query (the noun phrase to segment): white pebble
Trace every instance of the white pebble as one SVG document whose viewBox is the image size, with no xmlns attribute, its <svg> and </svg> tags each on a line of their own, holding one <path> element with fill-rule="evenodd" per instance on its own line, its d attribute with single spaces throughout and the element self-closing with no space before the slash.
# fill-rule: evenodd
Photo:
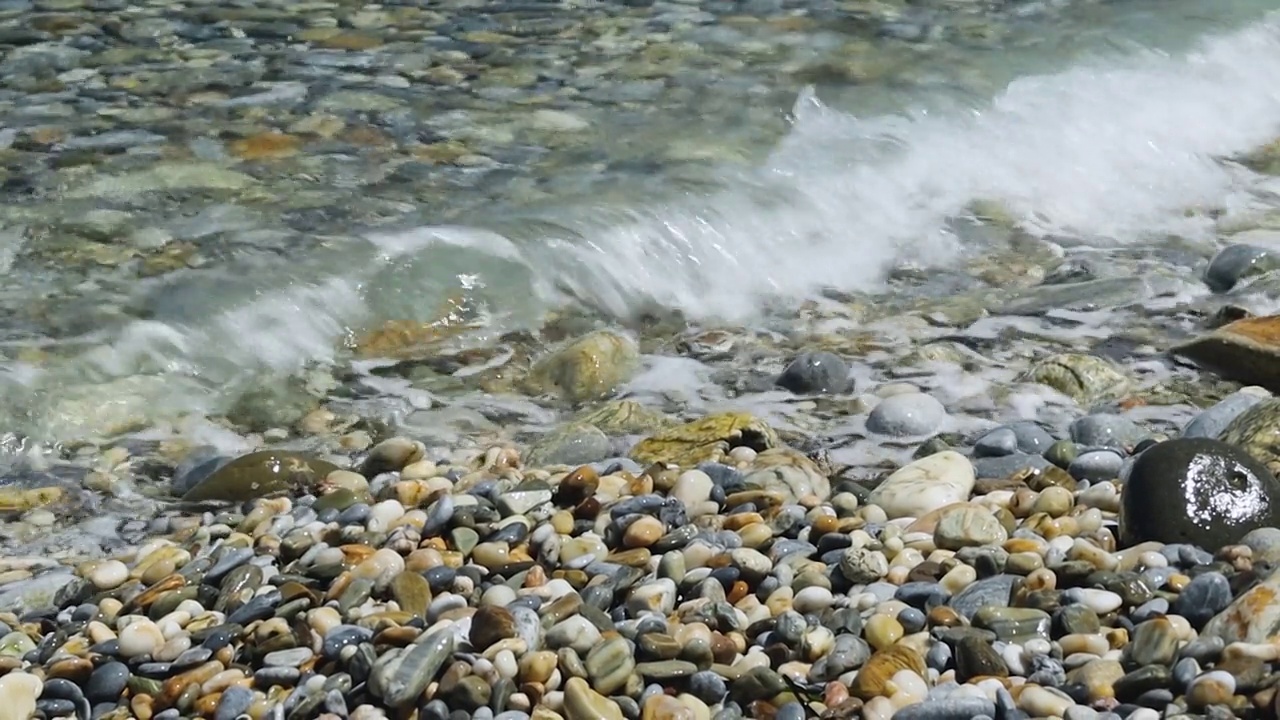
<svg viewBox="0 0 1280 720">
<path fill-rule="evenodd" d="M 1052 652 L 1052 645 L 1049 641 L 1042 638 L 1032 638 L 1023 643 L 1023 648 L 1027 655 L 1042 655 L 1049 656 Z"/>
<path fill-rule="evenodd" d="M 392 499 L 375 504 L 370 510 L 370 516 L 366 527 L 372 532 L 384 532 L 390 528 L 391 524 L 402 517 L 405 513 L 405 509 L 399 501 Z"/>
<path fill-rule="evenodd" d="M 1141 554 L 1138 559 L 1140 565 L 1146 568 L 1162 568 L 1168 566 L 1168 560 L 1163 554 L 1153 551 L 1149 551 Z"/>
<path fill-rule="evenodd" d="M 1096 588 L 1080 588 L 1076 592 L 1077 601 L 1100 615 L 1115 611 L 1123 605 L 1123 599 L 1119 594 L 1109 591 Z"/>
<path fill-rule="evenodd" d="M 120 655 L 126 658 L 130 658 L 154 653 L 165 641 L 164 637 L 160 629 L 151 620 L 143 618 L 135 621 L 128 625 L 119 632 L 118 639 L 118 647 Z"/>
<path fill-rule="evenodd" d="M 892 682 L 897 688 L 897 694 L 905 694 L 916 702 L 924 701 L 928 694 L 928 688 L 924 680 L 912 670 L 900 670 L 891 678 Z"/>
<path fill-rule="evenodd" d="M 197 600 L 188 599 L 181 602 L 175 609 L 176 612 L 182 612 L 186 613 L 188 618 L 194 618 L 203 614 L 207 611 Z M 183 623 L 185 628 L 185 623 Z"/>
<path fill-rule="evenodd" d="M 1004 647 L 1000 654 L 1010 672 L 1016 675 L 1024 675 L 1026 670 L 1021 646 L 1011 644 Z"/>
<path fill-rule="evenodd" d="M 518 675 L 518 663 L 514 654 L 510 649 L 503 649 L 494 656 L 493 665 L 496 671 L 502 678 L 513 679 Z"/>
<path fill-rule="evenodd" d="M 170 638 L 158 649 L 154 652 L 154 660 L 161 662 L 171 662 L 175 660 L 191 647 L 192 644 L 190 636 L 184 634 L 179 636 Z"/>
<path fill-rule="evenodd" d="M 3 704 L 3 711 L 0 716 L 4 718 L 24 719 L 34 717 L 36 712 L 36 701 L 42 693 L 43 685 L 41 679 L 34 675 L 28 673 L 15 671 L 0 677 L 0 700 Z"/>
<path fill-rule="evenodd" d="M 877 696 L 866 702 L 862 709 L 861 717 L 865 720 L 889 720 L 894 714 L 896 709 L 888 698 L 881 696 Z"/>
<path fill-rule="evenodd" d="M 1029 684 L 1023 688 L 1018 700 L 1018 706 L 1034 717 L 1061 717 L 1067 709 L 1075 705 L 1074 701 L 1064 695 L 1033 684 Z"/>
<path fill-rule="evenodd" d="M 1224 694 L 1229 696 L 1235 693 L 1237 687 L 1237 683 L 1235 677 L 1231 673 L 1220 670 L 1215 670 L 1204 673 L 1193 680 L 1191 684 L 1193 686 L 1203 683 L 1215 683 L 1221 686 L 1225 689 Z"/>
<path fill-rule="evenodd" d="M 129 571 L 125 564 L 117 560 L 108 560 L 101 563 L 90 572 L 88 578 L 93 585 L 100 590 L 109 590 L 118 587 L 128 579 Z"/>
<path fill-rule="evenodd" d="M 802 614 L 817 612 L 828 608 L 834 603 L 834 596 L 831 590 L 818 586 L 810 586 L 802 589 L 795 595 L 792 604 L 794 610 Z"/>
<path fill-rule="evenodd" d="M 687 508 L 701 504 L 709 499 L 715 484 L 707 474 L 699 470 L 689 470 L 682 473 L 677 479 L 670 492 L 670 496 L 680 500 Z M 741 448 L 735 448 L 733 452 Z"/>
</svg>

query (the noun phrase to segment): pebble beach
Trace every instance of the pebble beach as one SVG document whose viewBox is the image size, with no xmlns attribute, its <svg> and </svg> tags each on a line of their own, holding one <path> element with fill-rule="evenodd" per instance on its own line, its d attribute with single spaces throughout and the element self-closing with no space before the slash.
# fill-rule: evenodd
<svg viewBox="0 0 1280 720">
<path fill-rule="evenodd" d="M 1280 91 L 1280 9 L 1267 2 L 844 2 L 816 0 L 435 3 L 0 1 L 0 720 L 344 720 L 1115 720 L 1280 719 Z"/>
</svg>

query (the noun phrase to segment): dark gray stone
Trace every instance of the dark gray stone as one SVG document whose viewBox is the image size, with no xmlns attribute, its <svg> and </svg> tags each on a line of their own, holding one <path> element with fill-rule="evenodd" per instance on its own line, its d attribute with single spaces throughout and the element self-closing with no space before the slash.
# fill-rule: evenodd
<svg viewBox="0 0 1280 720">
<path fill-rule="evenodd" d="M 1280 485 L 1267 467 L 1239 448 L 1217 440 L 1180 438 L 1159 443 L 1144 452 L 1135 463 L 1123 488 L 1120 518 L 1120 540 L 1127 546 L 1150 540 L 1168 543 L 1186 543 L 1214 551 L 1224 546 L 1239 543 L 1246 533 L 1257 528 L 1280 526 Z"/>
<path fill-rule="evenodd" d="M 842 393 L 851 388 L 848 365 L 841 358 L 833 353 L 824 351 L 808 351 L 798 354 L 775 381 L 778 386 L 797 394 Z"/>
</svg>

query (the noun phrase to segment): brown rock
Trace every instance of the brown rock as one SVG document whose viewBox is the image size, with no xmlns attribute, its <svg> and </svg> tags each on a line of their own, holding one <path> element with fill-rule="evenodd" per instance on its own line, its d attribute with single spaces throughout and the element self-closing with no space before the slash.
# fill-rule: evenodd
<svg viewBox="0 0 1280 720">
<path fill-rule="evenodd" d="M 871 657 L 859 671 L 849 689 L 853 696 L 866 701 L 885 693 L 885 685 L 897 672 L 905 669 L 913 671 L 923 677 L 926 671 L 925 659 L 915 650 L 905 645 L 897 644 L 875 653 Z"/>
<path fill-rule="evenodd" d="M 428 581 L 420 574 L 406 570 L 398 574 L 391 580 L 390 587 L 393 597 L 399 604 L 402 610 L 410 614 L 425 618 L 428 607 L 432 599 L 432 593 Z"/>
<path fill-rule="evenodd" d="M 501 640 L 516 637 L 515 621 L 511 612 L 505 608 L 487 606 L 478 609 L 473 617 L 469 638 L 472 645 L 477 651 L 483 651 Z"/>
<path fill-rule="evenodd" d="M 565 476 L 557 486 L 553 495 L 553 503 L 559 507 L 575 507 L 588 498 L 594 495 L 599 485 L 599 476 L 591 466 L 581 466 Z"/>
<path fill-rule="evenodd" d="M 665 534 L 665 528 L 659 519 L 646 515 L 638 518 L 628 526 L 623 535 L 623 545 L 628 548 L 646 548 L 652 545 Z"/>
<path fill-rule="evenodd" d="M 273 131 L 269 131 L 230 142 L 229 147 L 231 153 L 242 159 L 252 161 L 281 159 L 291 157 L 297 154 L 301 144 L 297 137 Z"/>
<path fill-rule="evenodd" d="M 1173 353 L 1225 378 L 1248 384 L 1259 385 L 1273 391 L 1280 390 L 1280 314 L 1236 320 L 1194 340 L 1173 348 Z"/>
</svg>

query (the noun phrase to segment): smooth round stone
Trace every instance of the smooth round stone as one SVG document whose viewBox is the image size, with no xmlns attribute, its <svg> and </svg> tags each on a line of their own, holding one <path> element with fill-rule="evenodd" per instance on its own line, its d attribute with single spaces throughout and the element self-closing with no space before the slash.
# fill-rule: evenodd
<svg viewBox="0 0 1280 720">
<path fill-rule="evenodd" d="M 372 631 L 365 628 L 353 625 L 340 625 L 327 632 L 323 640 L 322 648 L 323 656 L 333 661 L 339 659 L 342 649 L 348 646 L 371 640 L 373 635 Z"/>
<path fill-rule="evenodd" d="M 776 380 L 777 385 L 796 394 L 842 393 L 850 389 L 849 368 L 843 359 L 833 353 L 825 351 L 806 351 L 797 355 Z"/>
<path fill-rule="evenodd" d="M 691 694 L 709 705 L 713 705 L 720 702 L 728 693 L 728 685 L 724 678 L 710 670 L 697 672 L 688 678 L 688 689 Z"/>
<path fill-rule="evenodd" d="M 1265 562 L 1280 565 L 1280 528 L 1270 527 L 1265 527 L 1252 530 L 1244 535 L 1240 543 L 1248 547 L 1252 552 L 1254 563 Z"/>
<path fill-rule="evenodd" d="M 1099 413 L 1084 416 L 1073 422 L 1069 429 L 1071 439 L 1079 445 L 1105 448 L 1128 449 L 1133 447 L 1149 435 L 1131 420 L 1123 416 L 1107 413 Z"/>
<path fill-rule="evenodd" d="M 118 638 L 120 655 L 126 658 L 152 654 L 166 641 L 158 626 L 148 620 L 143 620 L 132 623 L 119 632 Z"/>
<path fill-rule="evenodd" d="M 1182 429 L 1182 438 L 1208 438 L 1217 439 L 1229 424 L 1245 411 L 1262 401 L 1267 396 L 1262 393 L 1245 388 L 1230 395 L 1197 415 Z"/>
<path fill-rule="evenodd" d="M 924 393 L 913 392 L 890 396 L 881 401 L 871 412 L 867 419 L 866 428 L 869 432 L 896 437 L 908 437 L 928 435 L 937 431 L 947 419 L 947 413 L 941 402 L 931 396 Z"/>
<path fill-rule="evenodd" d="M 101 563 L 90 572 L 88 579 L 100 590 L 110 590 L 122 584 L 128 579 L 129 573 L 128 567 L 124 563 L 117 560 L 106 560 Z"/>
<path fill-rule="evenodd" d="M 1214 293 L 1223 293 L 1229 291 L 1244 278 L 1280 267 L 1280 260 L 1269 249 L 1259 246 L 1247 244 L 1231 244 L 1216 253 L 1207 266 L 1204 276 L 1205 283 Z"/>
<path fill-rule="evenodd" d="M 979 457 L 1001 457 L 1014 454 L 1018 451 L 1018 437 L 1013 429 L 1006 427 L 998 427 L 988 432 L 976 440 L 974 444 L 974 456 Z"/>
<path fill-rule="evenodd" d="M 953 658 L 953 652 L 950 646 L 942 642 L 938 642 L 931 646 L 925 657 L 928 668 L 940 672 L 944 672 L 949 666 Z"/>
<path fill-rule="evenodd" d="M 1047 451 L 1055 442 L 1055 438 L 1036 422 L 1027 420 L 1008 423 L 1005 427 L 1013 431 L 1017 439 L 1017 451 L 1021 453 L 1034 454 L 1041 454 Z"/>
<path fill-rule="evenodd" d="M 234 720 L 248 711 L 255 698 L 252 690 L 238 685 L 233 685 L 222 692 L 213 720 Z"/>
<path fill-rule="evenodd" d="M 670 492 L 670 497 L 676 498 L 684 504 L 686 508 L 693 508 L 710 499 L 715 486 L 711 477 L 701 470 L 691 469 L 681 473 Z"/>
<path fill-rule="evenodd" d="M 1237 685 L 1236 678 L 1231 674 L 1220 670 L 1205 673 L 1197 678 L 1190 684 L 1186 694 L 1188 704 L 1194 709 L 1203 709 L 1213 705 L 1227 705 L 1235 693 Z"/>
<path fill-rule="evenodd" d="M 28 673 L 15 671 L 0 677 L 0 702 L 4 703 L 5 710 L 10 718 L 29 718 L 35 715 L 37 698 L 43 690 L 43 684 L 37 676 Z"/>
<path fill-rule="evenodd" d="M 779 706 L 774 716 L 774 720 L 806 720 L 807 714 L 804 705 L 797 701 L 791 701 Z"/>
<path fill-rule="evenodd" d="M 264 450 L 250 453 L 233 459 L 213 469 L 207 476 L 192 485 L 182 496 L 187 501 L 219 500 L 246 501 L 273 493 L 287 491 L 297 493 L 306 488 L 312 487 L 330 473 L 339 468 L 325 461 L 296 452 L 277 450 Z M 175 481 L 175 488 L 183 484 Z"/>
<path fill-rule="evenodd" d="M 94 670 L 90 675 L 85 687 L 85 694 L 91 703 L 115 701 L 123 692 L 130 677 L 129 667 L 122 663 L 113 661 L 105 663 Z"/>
<path fill-rule="evenodd" d="M 1280 484 L 1263 464 L 1239 448 L 1220 441 L 1200 438 L 1181 438 L 1158 443 L 1139 456 L 1123 488 L 1120 517 L 1120 538 L 1123 545 L 1128 546 L 1147 541 L 1190 544 L 1212 550 L 1239 543 L 1246 533 L 1257 528 L 1280 526 Z"/>
<path fill-rule="evenodd" d="M 834 603 L 834 595 L 830 589 L 818 586 L 810 586 L 804 588 L 794 595 L 792 606 L 797 612 L 804 614 L 819 612 L 828 608 Z"/>
<path fill-rule="evenodd" d="M 1196 628 L 1200 628 L 1215 615 L 1225 609 L 1232 601 L 1233 595 L 1229 582 L 1225 576 L 1217 572 L 1207 572 L 1195 577 L 1180 593 L 1171 606 L 1173 613 L 1184 617 Z"/>
<path fill-rule="evenodd" d="M 910 635 L 923 630 L 927 622 L 927 617 L 923 611 L 913 607 L 909 607 L 900 611 L 897 617 L 898 622 L 903 628 L 906 634 Z"/>
<path fill-rule="evenodd" d="M 1120 453 L 1110 450 L 1094 450 L 1080 453 L 1069 465 L 1067 469 L 1069 474 L 1078 480 L 1099 481 L 1105 481 L 1114 479 L 1120 476 L 1125 459 Z"/>
</svg>

